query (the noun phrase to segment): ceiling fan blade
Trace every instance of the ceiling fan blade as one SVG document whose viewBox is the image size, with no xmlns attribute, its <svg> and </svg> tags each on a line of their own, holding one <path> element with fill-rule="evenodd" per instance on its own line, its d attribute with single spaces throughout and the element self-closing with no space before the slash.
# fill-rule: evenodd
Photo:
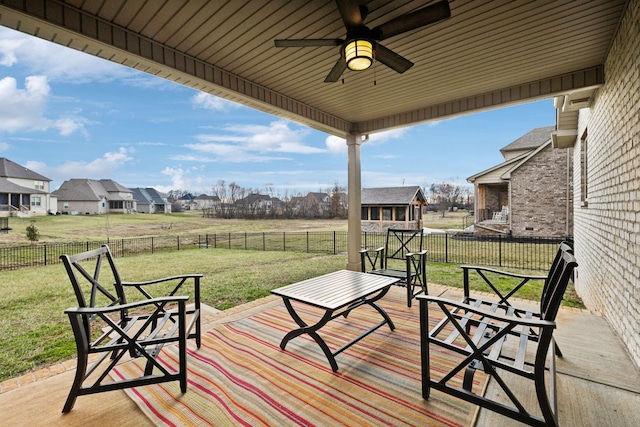
<svg viewBox="0 0 640 427">
<path fill-rule="evenodd" d="M 381 40 L 409 31 L 440 21 L 449 18 L 451 14 L 448 1 L 444 0 L 434 4 L 391 20 L 372 29 L 371 33 L 374 39 Z"/>
<path fill-rule="evenodd" d="M 375 52 L 375 59 L 380 62 L 399 73 L 403 73 L 413 66 L 413 62 L 410 61 L 399 55 L 387 48 L 379 44 L 377 44 Z"/>
<path fill-rule="evenodd" d="M 344 41 L 340 39 L 276 39 L 274 41 L 275 47 L 315 47 L 328 46 L 332 47 L 336 46 L 340 46 Z"/>
<path fill-rule="evenodd" d="M 341 16 L 345 25 L 348 30 L 352 28 L 359 27 L 363 25 L 363 19 L 360 8 L 356 1 L 352 0 L 336 0 L 336 4 L 339 10 Z"/>
<path fill-rule="evenodd" d="M 343 73 L 347 67 L 346 60 L 342 57 L 340 57 L 330 72 L 327 76 L 324 81 L 326 83 L 332 83 L 338 81 Z"/>
</svg>

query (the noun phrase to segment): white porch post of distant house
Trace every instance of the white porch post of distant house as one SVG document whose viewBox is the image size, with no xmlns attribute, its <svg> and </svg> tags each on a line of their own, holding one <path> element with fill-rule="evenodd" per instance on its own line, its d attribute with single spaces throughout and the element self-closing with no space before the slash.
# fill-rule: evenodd
<svg viewBox="0 0 640 427">
<path fill-rule="evenodd" d="M 347 270 L 361 271 L 361 262 L 359 252 L 361 248 L 361 158 L 360 160 L 362 139 L 361 135 L 348 135 L 346 140 L 348 149 L 348 257 Z"/>
</svg>

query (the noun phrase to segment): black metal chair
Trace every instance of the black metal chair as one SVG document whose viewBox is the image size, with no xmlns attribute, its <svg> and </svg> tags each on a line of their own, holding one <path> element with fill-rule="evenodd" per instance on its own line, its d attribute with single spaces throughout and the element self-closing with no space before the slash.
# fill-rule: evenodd
<svg viewBox="0 0 640 427">
<path fill-rule="evenodd" d="M 457 397 L 530 425 L 557 426 L 557 407 L 555 393 L 555 354 L 550 349 L 553 341 L 553 332 L 556 326 L 555 319 L 568 283 L 577 264 L 570 246 L 562 243 L 547 276 L 542 276 L 545 280 L 540 303 L 540 311 L 523 310 L 515 307 L 500 295 L 499 301 L 485 300 L 468 296 L 461 302 L 430 296 L 419 296 L 421 341 L 422 381 L 423 398 L 428 399 L 432 388 Z M 541 416 L 526 408 L 520 395 L 503 379 L 502 370 L 533 382 Z M 439 346 L 460 355 L 460 363 L 444 374 L 435 374 L 439 379 L 433 379 L 430 364 L 431 345 Z M 479 368 L 497 383 L 508 402 L 492 400 L 482 395 L 482 390 L 473 390 L 473 376 Z M 436 304 L 446 316 L 429 331 L 429 306 Z M 549 378 L 549 393 L 546 387 L 547 371 Z"/>
<path fill-rule="evenodd" d="M 426 267 L 426 257 L 427 251 L 423 249 L 423 231 L 419 229 L 387 229 L 386 246 L 375 249 L 364 249 L 360 251 L 362 272 L 393 277 L 400 279 L 398 284 L 405 287 L 407 291 L 407 306 L 411 307 L 413 298 L 422 293 L 427 294 Z"/>
<path fill-rule="evenodd" d="M 179 275 L 145 282 L 122 282 L 108 246 L 104 244 L 101 248 L 74 255 L 60 255 L 76 295 L 78 307 L 65 310 L 73 330 L 77 351 L 77 369 L 73 383 L 62 412 L 67 414 L 73 407 L 77 396 L 171 381 L 179 381 L 182 393 L 186 392 L 187 386 L 186 351 L 188 339 L 195 338 L 197 347 L 201 346 L 200 303 L 200 274 Z M 127 357 L 147 359 L 144 372 L 140 377 L 121 381 L 109 377 L 110 371 Z M 156 358 L 164 344 L 179 344 L 179 368 L 177 372 Z M 193 280 L 193 288 L 189 290 L 191 296 L 177 296 L 178 292 L 184 293 L 183 285 Z M 164 296 L 154 298 L 149 290 L 153 288 Z M 129 303 L 127 296 L 134 292 L 138 298 Z M 193 308 L 186 309 L 189 300 L 194 302 Z"/>
</svg>

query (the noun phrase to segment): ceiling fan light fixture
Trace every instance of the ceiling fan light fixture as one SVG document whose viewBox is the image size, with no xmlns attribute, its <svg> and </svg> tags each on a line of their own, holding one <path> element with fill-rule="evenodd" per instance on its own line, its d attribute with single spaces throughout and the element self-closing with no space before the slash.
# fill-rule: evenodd
<svg viewBox="0 0 640 427">
<path fill-rule="evenodd" d="M 344 50 L 345 59 L 349 69 L 356 71 L 361 71 L 371 67 L 373 60 L 373 45 L 371 41 L 364 39 L 355 39 L 346 43 Z"/>
</svg>

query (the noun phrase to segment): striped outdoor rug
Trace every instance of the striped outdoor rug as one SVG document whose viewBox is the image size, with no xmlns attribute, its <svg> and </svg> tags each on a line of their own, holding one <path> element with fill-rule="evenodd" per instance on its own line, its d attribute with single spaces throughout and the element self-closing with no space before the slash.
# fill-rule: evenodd
<svg viewBox="0 0 640 427">
<path fill-rule="evenodd" d="M 128 394 L 156 425 L 249 426 L 275 425 L 330 426 L 337 425 L 360 426 L 442 425 L 447 426 L 470 425 L 475 414 L 476 406 L 434 391 L 428 401 L 423 400 L 421 394 L 418 307 L 407 308 L 403 292 L 390 292 L 380 303 L 394 321 L 397 330 L 391 332 L 386 325 L 337 356 L 338 372 L 334 373 L 318 345 L 306 334 L 289 342 L 285 351 L 278 348 L 282 337 L 296 326 L 282 304 L 246 318 L 217 326 L 203 335 L 203 345 L 197 352 L 191 343 L 188 358 L 188 392 L 182 396 L 177 382 L 129 389 Z M 378 313 L 368 307 L 360 307 L 345 318 L 341 317 L 331 322 L 318 332 L 334 350 L 381 319 Z M 139 374 L 143 368 L 134 361 L 120 367 L 115 373 L 123 378 Z M 162 362 L 174 366 L 179 365 L 176 348 L 168 347 L 161 356 Z M 432 370 L 451 365 L 446 354 L 432 352 Z M 318 315 L 318 311 L 310 307 L 301 309 L 298 313 L 311 319 Z"/>
</svg>

